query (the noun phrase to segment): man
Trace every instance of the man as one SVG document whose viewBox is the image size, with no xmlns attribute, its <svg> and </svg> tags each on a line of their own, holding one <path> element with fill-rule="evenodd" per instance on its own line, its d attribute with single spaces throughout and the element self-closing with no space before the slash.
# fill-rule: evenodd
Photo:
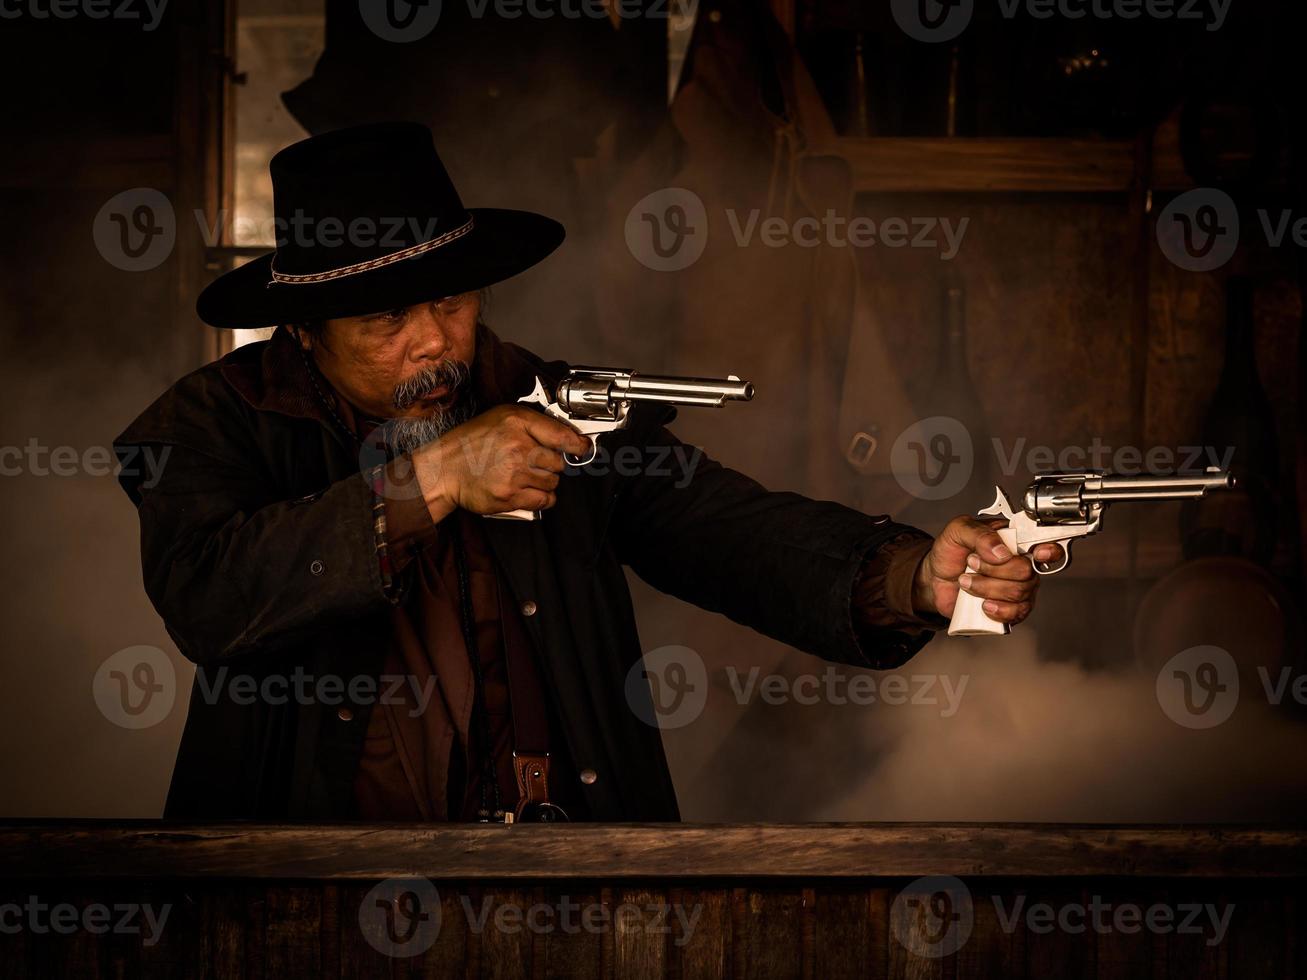
<svg viewBox="0 0 1307 980">
<path fill-rule="evenodd" d="M 433 820 L 518 819 L 676 820 L 676 801 L 644 680 L 632 685 L 642 655 L 622 567 L 627 564 L 654 586 L 830 660 L 883 669 L 906 662 L 950 613 L 960 586 L 991 601 L 992 616 L 1015 624 L 1029 614 L 1036 584 L 1028 561 L 1012 558 L 990 526 L 959 517 L 938 538 L 827 502 L 771 492 L 678 442 L 664 426 L 674 411 L 637 406 L 626 428 L 603 441 L 610 460 L 629 448 L 641 465 L 567 469 L 564 454 L 586 454 L 590 442 L 565 424 L 517 403 L 540 378 L 549 389 L 567 369 L 499 340 L 480 320 L 482 290 L 543 260 L 563 240 L 562 226 L 534 213 L 464 208 L 423 126 L 388 123 L 344 130 L 298 142 L 272 160 L 276 210 L 285 232 L 276 252 L 219 278 L 198 299 L 201 318 L 218 327 L 281 325 L 270 341 L 246 346 L 180 380 L 115 442 L 120 455 L 150 444 L 170 446 L 167 465 L 152 486 L 124 474 L 123 485 L 140 510 L 145 586 L 181 652 L 199 666 L 165 815 L 188 818 Z M 519 509 L 544 511 L 541 521 L 486 520 L 486 516 Z"/>
</svg>

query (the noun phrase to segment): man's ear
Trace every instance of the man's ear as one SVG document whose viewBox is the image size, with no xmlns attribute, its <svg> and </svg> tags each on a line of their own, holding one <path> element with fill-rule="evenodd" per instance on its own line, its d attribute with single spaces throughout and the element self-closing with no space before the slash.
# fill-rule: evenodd
<svg viewBox="0 0 1307 980">
<path fill-rule="evenodd" d="M 304 351 L 308 352 L 312 350 L 312 339 L 310 335 L 301 329 L 299 325 L 290 325 L 289 330 Z"/>
</svg>

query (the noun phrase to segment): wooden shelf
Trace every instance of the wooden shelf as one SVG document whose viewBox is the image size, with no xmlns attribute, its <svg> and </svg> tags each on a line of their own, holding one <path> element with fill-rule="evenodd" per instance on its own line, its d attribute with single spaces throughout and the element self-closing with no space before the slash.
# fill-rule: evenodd
<svg viewBox="0 0 1307 980">
<path fill-rule="evenodd" d="M 860 191 L 903 192 L 1127 192 L 1133 184 L 1135 166 L 1134 144 L 1124 142 L 1058 139 L 912 138 L 858 139 L 838 137 L 820 148 L 846 159 L 852 167 L 855 187 Z"/>
</svg>

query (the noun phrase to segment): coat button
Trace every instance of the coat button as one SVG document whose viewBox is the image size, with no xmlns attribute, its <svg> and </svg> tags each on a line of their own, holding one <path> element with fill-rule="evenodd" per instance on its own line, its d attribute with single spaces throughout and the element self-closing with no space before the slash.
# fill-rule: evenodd
<svg viewBox="0 0 1307 980">
<path fill-rule="evenodd" d="M 521 605 L 521 611 L 524 616 L 529 617 L 534 616 L 538 609 L 537 603 L 531 600 L 526 600 Z"/>
<path fill-rule="evenodd" d="M 344 722 L 349 722 L 353 720 L 354 715 L 352 710 L 348 707 L 340 707 L 337 712 L 337 717 Z"/>
<path fill-rule="evenodd" d="M 324 563 L 320 560 L 314 559 L 310 565 L 310 571 L 313 576 L 321 576 L 325 569 Z"/>
<path fill-rule="evenodd" d="M 580 781 L 586 785 L 593 785 L 597 780 L 597 773 L 592 769 L 587 768 L 582 770 L 579 774 Z"/>
</svg>

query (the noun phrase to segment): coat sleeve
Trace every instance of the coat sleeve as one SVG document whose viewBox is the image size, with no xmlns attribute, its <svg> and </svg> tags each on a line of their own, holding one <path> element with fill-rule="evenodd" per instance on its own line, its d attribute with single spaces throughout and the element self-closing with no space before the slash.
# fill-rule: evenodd
<svg viewBox="0 0 1307 980">
<path fill-rule="evenodd" d="M 287 500 L 269 499 L 269 482 L 257 453 L 229 435 L 207 442 L 185 438 L 185 426 L 173 426 L 167 440 L 151 445 L 150 434 L 132 437 L 131 430 L 114 443 L 120 461 L 150 459 L 158 461 L 150 473 L 137 473 L 124 462 L 120 480 L 138 508 L 145 589 L 183 655 L 199 665 L 253 652 L 272 653 L 309 635 L 389 606 L 377 554 L 373 515 L 373 489 L 361 473 L 348 476 L 310 496 Z"/>
<path fill-rule="evenodd" d="M 883 551 L 921 534 L 884 516 L 868 516 L 834 502 L 813 500 L 794 493 L 769 491 L 749 477 L 717 463 L 697 448 L 683 443 L 661 426 L 643 441 L 640 473 L 625 478 L 614 508 L 610 532 L 620 558 L 655 588 L 731 619 L 799 649 L 835 662 L 884 669 L 902 665 L 934 635 L 927 631 L 868 626 L 853 608 L 855 583 L 866 564 Z"/>
</svg>

